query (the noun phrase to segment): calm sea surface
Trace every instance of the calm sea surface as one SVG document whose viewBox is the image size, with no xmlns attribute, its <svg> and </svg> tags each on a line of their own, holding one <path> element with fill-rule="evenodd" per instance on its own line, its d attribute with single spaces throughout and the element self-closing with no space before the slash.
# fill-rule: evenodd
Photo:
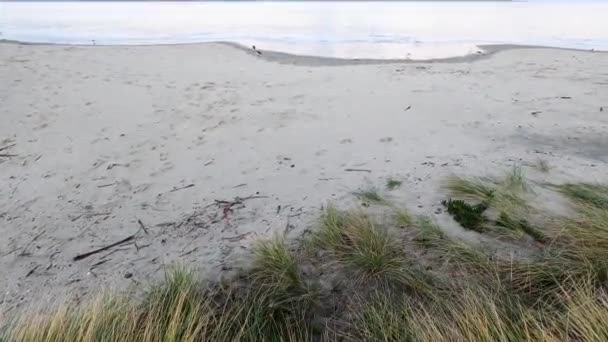
<svg viewBox="0 0 608 342">
<path fill-rule="evenodd" d="M 263 49 L 310 55 L 350 58 L 422 58 L 456 56 L 477 52 L 477 44 L 526 44 L 587 49 L 608 50 L 608 1 L 566 1 L 494 2 L 147 2 L 0 2 L 0 38 L 30 42 L 88 44 L 155 44 L 227 41 L 256 46 Z"/>
</svg>

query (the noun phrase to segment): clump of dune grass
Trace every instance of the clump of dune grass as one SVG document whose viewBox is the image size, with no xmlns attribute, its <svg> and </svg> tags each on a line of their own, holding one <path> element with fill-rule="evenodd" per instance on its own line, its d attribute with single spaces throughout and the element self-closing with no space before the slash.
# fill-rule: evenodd
<svg viewBox="0 0 608 342">
<path fill-rule="evenodd" d="M 210 300 L 202 295 L 201 289 L 193 274 L 181 268 L 176 268 L 169 271 L 164 282 L 151 288 L 145 296 L 143 303 L 139 304 L 130 298 L 111 293 L 106 293 L 75 309 L 63 306 L 45 313 L 20 317 L 8 331 L 5 338 L 8 341 L 46 341 L 50 342 L 69 341 L 185 341 L 197 339 L 205 328 L 214 320 L 213 313 L 209 309 L 213 306 Z"/>
<path fill-rule="evenodd" d="M 516 193 L 519 192 L 526 192 L 530 190 L 530 187 L 526 179 L 525 174 L 523 170 L 520 166 L 513 166 L 510 172 L 508 172 L 502 182 L 502 186 L 504 190 Z"/>
<path fill-rule="evenodd" d="M 386 189 L 390 191 L 398 188 L 402 185 L 402 181 L 391 178 L 388 178 L 386 182 Z"/>
<path fill-rule="evenodd" d="M 461 200 L 450 200 L 442 202 L 447 208 L 448 213 L 463 227 L 467 229 L 483 233 L 484 229 L 483 225 L 486 219 L 483 215 L 488 206 L 484 203 L 481 203 L 474 205 L 469 204 Z"/>
<path fill-rule="evenodd" d="M 300 275 L 298 263 L 293 253 L 291 253 L 286 243 L 283 239 L 277 237 L 271 240 L 264 240 L 258 243 L 254 252 L 256 257 L 252 275 L 257 283 L 275 287 L 283 291 L 300 288 L 304 285 Z"/>
<path fill-rule="evenodd" d="M 279 238 L 259 242 L 254 251 L 255 258 L 253 267 L 242 287 L 233 290 L 222 298 L 230 304 L 223 309 L 222 315 L 230 319 L 221 322 L 221 327 L 217 330 L 222 333 L 220 340 L 243 340 L 247 341 L 280 340 L 307 341 L 313 338 L 313 327 L 311 323 L 314 309 L 318 299 L 316 290 L 307 285 L 302 278 L 298 258 L 292 253 L 284 240 Z"/>
<path fill-rule="evenodd" d="M 592 281 L 587 281 L 583 279 L 577 283 L 570 292 L 564 292 L 564 302 L 566 309 L 558 313 L 554 320 L 551 321 L 552 329 L 559 332 L 561 341 L 571 340 L 582 341 L 603 341 L 608 340 L 608 294 L 604 288 L 597 289 L 594 285 Z"/>
<path fill-rule="evenodd" d="M 608 210 L 598 208 L 592 205 L 582 205 L 579 209 L 580 217 L 566 221 L 559 233 L 552 242 L 553 247 L 560 251 L 562 255 L 577 264 L 589 263 L 596 271 L 598 276 L 602 281 L 608 279 Z"/>
<path fill-rule="evenodd" d="M 608 209 L 608 186 L 599 184 L 579 183 L 569 183 L 557 186 L 559 191 L 577 203 L 588 204 L 603 209 Z"/>
<path fill-rule="evenodd" d="M 423 246 L 427 247 L 431 246 L 435 246 L 443 242 L 445 238 L 445 234 L 437 224 L 430 218 L 426 216 L 420 216 L 417 218 L 416 227 L 418 228 L 418 232 L 414 240 Z"/>
<path fill-rule="evenodd" d="M 456 199 L 463 202 L 455 202 L 453 207 L 458 206 L 458 208 L 453 208 L 452 212 L 448 211 L 463 227 L 480 232 L 487 230 L 487 220 L 482 220 L 485 216 L 482 211 L 479 216 L 475 214 L 475 207 L 490 209 L 497 213 L 498 219 L 494 228 L 508 228 L 508 234 L 515 235 L 527 234 L 538 240 L 542 240 L 542 233 L 526 223 L 529 216 L 532 212 L 532 207 L 527 203 L 526 194 L 532 193 L 532 189 L 521 167 L 515 166 L 501 179 L 477 178 L 470 179 L 453 176 L 447 179 L 446 187 Z M 460 215 L 470 211 L 470 215 Z"/>
<path fill-rule="evenodd" d="M 528 235 L 538 242 L 543 243 L 547 242 L 547 238 L 544 233 L 540 231 L 531 225 L 527 220 L 523 219 L 516 220 L 511 218 L 505 212 L 501 212 L 498 219 L 496 221 L 496 225 L 507 228 L 511 230 L 516 232 L 520 232 L 524 233 Z"/>
<path fill-rule="evenodd" d="M 400 208 L 394 207 L 393 209 L 393 213 L 394 219 L 397 225 L 402 228 L 410 226 L 413 222 L 412 218 L 408 210 L 404 208 Z"/>
<path fill-rule="evenodd" d="M 487 179 L 477 178 L 464 178 L 456 176 L 447 178 L 446 187 L 454 196 L 457 196 L 465 200 L 469 200 L 481 202 L 487 202 L 492 199 L 496 190 L 496 186 Z"/>
<path fill-rule="evenodd" d="M 25 342 L 46 341 L 50 342 L 71 341 L 124 341 L 133 340 L 137 334 L 139 313 L 133 306 L 130 298 L 123 298 L 114 294 L 104 293 L 85 305 L 79 306 L 75 308 L 68 304 L 52 309 L 46 308 L 46 311 L 26 313 L 12 322 L 6 331 L 0 333 L 0 341 L 21 341 Z"/>
<path fill-rule="evenodd" d="M 363 201 L 365 201 L 371 204 L 383 204 L 387 203 L 386 199 L 381 196 L 378 189 L 376 187 L 370 186 L 366 188 L 352 193 L 358 198 Z"/>
<path fill-rule="evenodd" d="M 396 301 L 390 297 L 379 295 L 366 303 L 357 311 L 353 328 L 356 332 L 357 340 L 366 341 L 535 341 L 550 334 L 544 331 L 542 322 L 537 313 L 529 309 L 519 299 L 506 297 L 502 294 L 492 290 L 474 285 L 463 286 L 463 284 L 453 283 L 449 291 L 441 294 L 425 302 L 416 301 L 406 297 Z"/>
<path fill-rule="evenodd" d="M 416 288 L 423 287 L 417 268 L 411 264 L 403 250 L 398 238 L 376 223 L 365 213 L 354 211 L 340 211 L 330 205 L 322 216 L 322 224 L 319 230 L 313 237 L 313 243 L 317 248 L 331 251 L 338 262 L 346 266 L 354 276 L 356 283 L 367 283 L 371 281 L 382 285 L 399 284 Z"/>
</svg>

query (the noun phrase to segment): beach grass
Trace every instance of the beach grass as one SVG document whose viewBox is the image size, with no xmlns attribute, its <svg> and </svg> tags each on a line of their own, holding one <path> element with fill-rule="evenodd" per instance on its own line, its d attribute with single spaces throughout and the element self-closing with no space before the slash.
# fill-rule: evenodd
<svg viewBox="0 0 608 342">
<path fill-rule="evenodd" d="M 569 183 L 557 186 L 558 190 L 577 203 L 591 205 L 599 208 L 608 209 L 608 186 L 599 184 L 582 183 L 576 184 Z"/>
<path fill-rule="evenodd" d="M 398 188 L 402 185 L 402 181 L 391 178 L 388 178 L 386 182 L 386 189 L 390 191 Z"/>
<path fill-rule="evenodd" d="M 371 204 L 384 204 L 388 201 L 382 196 L 377 188 L 372 186 L 369 186 L 364 189 L 353 192 L 356 197 L 363 201 L 365 201 Z"/>
<path fill-rule="evenodd" d="M 560 220 L 548 227 L 541 227 L 543 244 L 522 257 L 515 253 L 497 252 L 495 247 L 451 237 L 431 217 L 407 215 L 407 222 L 398 219 L 381 222 L 366 209 L 339 209 L 334 205 L 325 206 L 314 232 L 305 240 L 290 242 L 281 237 L 258 241 L 252 251 L 252 266 L 233 278 L 218 283 L 199 279 L 197 273 L 184 267 L 170 267 L 163 281 L 152 284 L 139 296 L 103 291 L 79 304 L 73 302 L 15 314 L 0 331 L 0 341 L 46 341 L 413 341 L 608 341 L 608 210 L 603 201 L 605 188 L 601 185 L 569 184 L 556 189 L 572 201 L 577 212 L 575 217 Z M 457 182 L 459 193 L 496 205 L 493 200 L 501 191 L 518 193 L 528 191 L 521 173 L 513 171 L 501 184 L 490 186 L 469 180 Z M 523 230 L 522 223 L 505 214 L 501 219 L 505 224 Z M 393 216 L 396 207 L 382 206 L 378 208 Z M 466 210 L 477 211 L 472 203 Z"/>
<path fill-rule="evenodd" d="M 394 220 L 397 226 L 401 228 L 405 228 L 411 225 L 412 225 L 413 221 L 412 217 L 408 210 L 405 208 L 397 207 L 393 207 L 393 214 Z"/>
</svg>

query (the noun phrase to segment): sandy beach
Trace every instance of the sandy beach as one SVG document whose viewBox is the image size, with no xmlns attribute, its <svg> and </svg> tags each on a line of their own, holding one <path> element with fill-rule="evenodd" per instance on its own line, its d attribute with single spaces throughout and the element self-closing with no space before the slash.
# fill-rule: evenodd
<svg viewBox="0 0 608 342">
<path fill-rule="evenodd" d="M 513 165 L 521 165 L 531 179 L 540 182 L 549 177 L 533 168 L 540 158 L 551 164 L 550 181 L 608 182 L 608 54 L 543 48 L 500 48 L 485 56 L 447 61 L 374 63 L 327 60 L 266 53 L 259 55 L 224 43 L 164 46 L 60 46 L 1 43 L 0 52 L 0 311 L 7 312 L 66 294 L 81 296 L 106 288 L 135 289 L 163 276 L 165 266 L 179 263 L 198 270 L 212 280 L 248 260 L 253 241 L 282 233 L 294 238 L 313 228 L 320 209 L 330 201 L 342 205 L 357 203 L 351 192 L 370 186 L 382 187 L 389 176 L 403 181 L 402 189 L 385 193 L 415 213 L 431 213 L 442 226 L 461 230 L 441 208 L 441 182 L 449 174 L 485 175 L 500 174 Z M 89 255 L 83 254 L 125 239 L 129 242 Z"/>
</svg>

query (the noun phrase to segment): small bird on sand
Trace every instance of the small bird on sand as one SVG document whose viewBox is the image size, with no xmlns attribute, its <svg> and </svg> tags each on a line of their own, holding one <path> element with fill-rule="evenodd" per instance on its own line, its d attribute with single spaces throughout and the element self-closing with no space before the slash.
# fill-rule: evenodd
<svg viewBox="0 0 608 342">
<path fill-rule="evenodd" d="M 262 52 L 258 50 L 257 50 L 255 45 L 252 45 L 253 52 L 254 50 L 258 55 L 262 55 Z"/>
</svg>

